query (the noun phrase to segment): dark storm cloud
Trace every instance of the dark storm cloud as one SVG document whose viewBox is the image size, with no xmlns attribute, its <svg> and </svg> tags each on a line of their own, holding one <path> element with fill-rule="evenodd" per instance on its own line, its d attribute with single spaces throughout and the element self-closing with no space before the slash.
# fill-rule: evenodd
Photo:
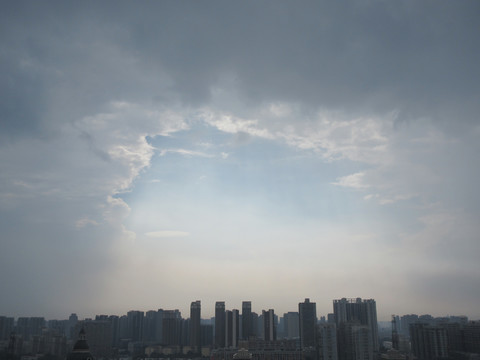
<svg viewBox="0 0 480 360">
<path fill-rule="evenodd" d="M 43 4 L 36 2 L 7 3 L 0 14 L 1 20 L 0 38 L 2 45 L 0 56 L 0 73 L 2 77 L 1 94 L 1 125 L 2 135 L 41 135 L 55 133 L 60 123 L 73 122 L 86 115 L 97 113 L 112 99 L 143 99 L 152 92 L 149 85 L 150 77 L 139 74 L 132 59 L 135 49 L 128 49 L 131 54 L 122 52 L 121 48 L 124 37 L 121 18 L 113 19 L 109 6 L 96 8 L 93 3 L 79 4 L 75 2 L 51 2 Z"/>
<path fill-rule="evenodd" d="M 434 110 L 436 116 L 454 115 L 471 120 L 477 110 L 478 86 L 480 53 L 477 39 L 478 31 L 476 20 L 480 9 L 477 3 L 447 3 L 375 2 L 340 2 L 321 4 L 314 2 L 289 3 L 281 2 L 238 2 L 185 3 L 176 7 L 162 6 L 154 9 L 136 8 L 132 12 L 150 13 L 150 17 L 132 23 L 129 33 L 131 37 L 130 47 L 140 50 L 150 64 L 165 66 L 175 79 L 176 88 L 185 100 L 200 101 L 208 98 L 210 87 L 222 72 L 233 72 L 244 96 L 253 102 L 277 100 L 298 101 L 313 106 L 340 108 L 347 107 L 367 111 L 371 107 L 376 110 L 404 109 L 411 116 L 429 116 Z"/>
<path fill-rule="evenodd" d="M 63 113 L 77 114 L 89 109 L 93 111 L 112 98 L 146 98 L 164 102 L 173 101 L 171 96 L 191 104 L 201 104 L 209 100 L 212 87 L 219 83 L 223 74 L 231 74 L 242 98 L 253 106 L 264 101 L 288 101 L 301 102 L 312 107 L 341 108 L 362 112 L 399 110 L 405 117 L 433 116 L 446 119 L 477 120 L 479 91 L 478 87 L 480 55 L 477 22 L 480 6 L 477 2 L 388 2 L 382 1 L 321 3 L 308 1 L 297 3 L 271 1 L 263 2 L 117 2 L 113 3 L 75 2 L 18 2 L 7 4 L 2 14 L 2 129 L 12 133 L 38 129 L 45 121 L 45 109 L 59 92 L 65 91 L 68 107 Z M 148 74 L 148 80 L 131 74 L 139 69 Z M 169 73 L 169 81 L 163 75 Z"/>
</svg>

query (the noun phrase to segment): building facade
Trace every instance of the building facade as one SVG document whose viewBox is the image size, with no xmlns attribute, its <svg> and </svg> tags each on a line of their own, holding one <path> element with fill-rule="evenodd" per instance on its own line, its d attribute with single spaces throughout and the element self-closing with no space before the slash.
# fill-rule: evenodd
<svg viewBox="0 0 480 360">
<path fill-rule="evenodd" d="M 215 305 L 215 348 L 224 348 L 225 346 L 225 301 L 217 301 Z"/>
<path fill-rule="evenodd" d="M 254 335 L 253 331 L 252 320 L 252 314 L 251 301 L 243 301 L 242 304 L 242 334 L 241 338 L 244 340 L 248 340 L 250 337 Z"/>
<path fill-rule="evenodd" d="M 274 311 L 273 309 L 269 309 L 268 311 L 264 310 L 262 311 L 263 321 L 263 335 L 264 333 L 263 339 L 266 341 L 275 341 L 276 339 L 276 323 Z"/>
<path fill-rule="evenodd" d="M 316 325 L 317 321 L 316 310 L 316 303 L 311 302 L 307 297 L 304 302 L 299 304 L 299 329 L 301 345 L 302 348 L 315 347 L 316 343 Z"/>
<path fill-rule="evenodd" d="M 337 344 L 339 360 L 372 360 L 379 351 L 378 330 L 376 303 L 374 299 L 362 300 L 361 298 L 349 299 L 344 298 L 333 301 L 334 313 L 337 330 Z"/>
<path fill-rule="evenodd" d="M 197 300 L 197 301 L 191 303 L 190 312 L 190 346 L 200 348 L 201 344 L 201 301 Z"/>
</svg>

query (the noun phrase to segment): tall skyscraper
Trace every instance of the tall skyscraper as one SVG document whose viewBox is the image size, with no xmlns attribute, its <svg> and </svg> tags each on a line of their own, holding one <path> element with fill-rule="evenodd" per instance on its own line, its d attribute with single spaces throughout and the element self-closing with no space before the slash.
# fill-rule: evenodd
<svg viewBox="0 0 480 360">
<path fill-rule="evenodd" d="M 263 310 L 262 312 L 263 320 L 264 340 L 267 341 L 272 341 L 276 340 L 276 323 L 275 319 L 274 310 L 272 309 L 267 310 L 269 311 Z"/>
<path fill-rule="evenodd" d="M 197 301 L 191 303 L 190 314 L 190 345 L 199 348 L 201 345 L 201 303 L 198 299 Z"/>
<path fill-rule="evenodd" d="M 337 330 L 338 356 L 340 360 L 352 360 L 363 359 L 372 360 L 375 354 L 379 350 L 377 317 L 375 300 L 371 299 L 367 300 L 362 300 L 361 298 L 351 299 L 341 298 L 343 299 L 333 301 L 334 311 Z"/>
<path fill-rule="evenodd" d="M 307 297 L 304 302 L 299 304 L 299 326 L 301 345 L 302 348 L 311 347 L 315 347 L 316 337 L 316 325 L 317 321 L 316 310 L 316 303 L 311 302 Z"/>
<path fill-rule="evenodd" d="M 284 336 L 288 339 L 295 339 L 300 337 L 299 326 L 299 313 L 297 312 L 287 312 L 289 313 L 285 313 L 283 317 L 284 321 Z"/>
<path fill-rule="evenodd" d="M 162 343 L 165 345 L 172 345 L 174 346 L 181 345 L 182 325 L 182 319 L 180 311 L 177 309 L 173 310 L 163 310 L 162 331 Z"/>
<path fill-rule="evenodd" d="M 252 336 L 254 336 L 252 322 L 252 320 L 251 301 L 243 301 L 242 304 L 242 338 L 243 340 L 247 340 Z"/>
<path fill-rule="evenodd" d="M 252 312 L 252 333 L 254 337 L 259 338 L 262 336 L 263 333 L 264 332 L 259 330 L 264 327 L 262 326 L 259 325 L 259 320 L 261 316 L 259 316 L 256 312 Z"/>
<path fill-rule="evenodd" d="M 151 310 L 152 311 L 147 311 L 144 318 L 143 329 L 143 340 L 147 342 L 154 342 L 156 339 L 156 331 L 157 315 L 157 311 Z"/>
<path fill-rule="evenodd" d="M 225 316 L 225 347 L 231 347 L 235 348 L 238 346 L 239 334 L 239 311 L 235 309 L 230 311 L 230 310 L 226 311 Z"/>
<path fill-rule="evenodd" d="M 225 346 L 225 301 L 217 301 L 215 305 L 215 348 L 224 348 Z"/>
<path fill-rule="evenodd" d="M 160 342 L 161 343 L 163 339 L 163 326 L 164 310 L 162 309 L 158 309 L 157 313 L 156 330 L 156 342 Z"/>
<path fill-rule="evenodd" d="M 130 311 L 127 313 L 127 317 L 128 337 L 133 341 L 139 341 L 143 340 L 143 333 L 144 311 Z"/>
<path fill-rule="evenodd" d="M 78 316 L 74 313 L 72 313 L 69 318 L 68 323 L 68 329 L 67 334 L 66 334 L 68 339 L 73 339 L 79 334 L 74 334 L 74 328 L 76 324 L 78 321 Z"/>
</svg>

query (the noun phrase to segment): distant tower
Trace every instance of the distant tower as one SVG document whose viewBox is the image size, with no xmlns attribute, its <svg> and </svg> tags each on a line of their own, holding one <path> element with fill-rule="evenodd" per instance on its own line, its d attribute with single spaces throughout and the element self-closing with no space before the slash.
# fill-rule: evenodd
<svg viewBox="0 0 480 360">
<path fill-rule="evenodd" d="M 144 311 L 129 311 L 127 314 L 127 328 L 129 338 L 133 341 L 143 341 L 143 331 Z"/>
<path fill-rule="evenodd" d="M 237 348 L 238 344 L 239 336 L 239 311 L 235 309 L 230 311 L 230 310 L 226 311 L 225 316 L 225 347 Z"/>
<path fill-rule="evenodd" d="M 215 348 L 224 348 L 225 346 L 225 301 L 217 301 L 215 305 Z"/>
<path fill-rule="evenodd" d="M 201 301 L 197 300 L 197 301 L 191 303 L 190 314 L 190 345 L 199 348 L 201 345 Z"/>
<path fill-rule="evenodd" d="M 392 348 L 396 350 L 399 350 L 399 336 L 397 326 L 397 316 L 393 315 L 392 316 Z"/>
<path fill-rule="evenodd" d="M 269 309 L 268 311 L 264 310 L 262 311 L 263 319 L 264 340 L 267 341 L 272 341 L 276 340 L 276 325 L 274 311 L 273 309 Z"/>
<path fill-rule="evenodd" d="M 243 301 L 242 304 L 242 339 L 244 340 L 248 340 L 251 336 L 255 335 L 253 333 L 252 319 L 251 302 L 252 301 Z"/>
<path fill-rule="evenodd" d="M 177 309 L 173 310 L 163 310 L 162 325 L 162 344 L 170 346 L 177 346 L 181 344 L 182 323 L 182 319 L 181 312 Z"/>
<path fill-rule="evenodd" d="M 259 316 L 256 312 L 252 312 L 252 335 L 256 338 L 260 338 L 262 334 L 262 332 L 260 331 L 260 327 L 261 328 L 259 323 L 261 316 Z"/>
<path fill-rule="evenodd" d="M 289 312 L 284 314 L 284 336 L 288 339 L 292 339 L 299 338 L 300 334 L 299 333 L 299 313 L 297 312 Z"/>
<path fill-rule="evenodd" d="M 316 303 L 311 302 L 307 297 L 304 302 L 299 304 L 299 326 L 301 346 L 302 349 L 308 347 L 314 347 L 316 340 L 316 325 L 317 321 L 316 310 Z"/>
<path fill-rule="evenodd" d="M 156 341 L 157 333 L 156 335 L 157 327 L 157 318 L 158 312 L 154 310 L 150 310 L 145 313 L 143 331 L 143 340 L 148 342 L 152 342 Z M 109 317 L 110 321 L 116 321 L 114 320 L 116 319 L 111 316 Z"/>
</svg>

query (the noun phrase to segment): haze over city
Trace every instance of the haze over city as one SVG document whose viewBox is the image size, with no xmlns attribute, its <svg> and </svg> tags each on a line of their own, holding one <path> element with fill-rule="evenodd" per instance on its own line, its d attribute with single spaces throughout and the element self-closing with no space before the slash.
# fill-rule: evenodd
<svg viewBox="0 0 480 360">
<path fill-rule="evenodd" d="M 102 314 L 125 314 L 128 310 L 179 309 L 187 316 L 191 300 L 202 300 L 202 317 L 213 317 L 215 301 L 224 301 L 230 310 L 249 300 L 255 310 L 274 308 L 277 314 L 295 310 L 304 297 L 316 302 L 318 316 L 332 312 L 332 299 L 359 297 L 376 300 L 378 320 L 388 320 L 391 314 L 465 315 L 472 319 L 480 319 L 480 194 L 477 187 L 480 176 L 480 27 L 480 3 L 476 1 L 335 1 L 205 1 L 124 2 L 22 1 L 3 2 L 0 17 L 0 315 L 65 318 L 74 311 L 82 318 Z"/>
</svg>

